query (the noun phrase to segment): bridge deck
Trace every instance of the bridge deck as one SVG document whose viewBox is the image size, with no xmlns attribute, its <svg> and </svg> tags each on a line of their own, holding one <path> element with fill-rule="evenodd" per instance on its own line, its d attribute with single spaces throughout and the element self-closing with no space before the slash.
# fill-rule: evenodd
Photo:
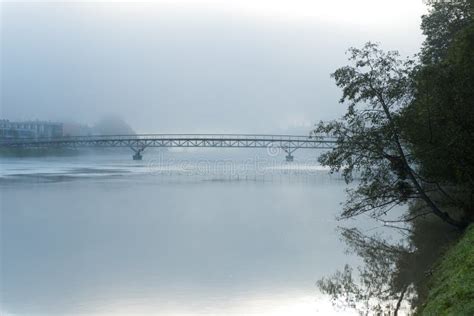
<svg viewBox="0 0 474 316">
<path fill-rule="evenodd" d="M 82 136 L 51 138 L 19 139 L 0 139 L 0 148 L 66 148 L 89 147 L 99 148 L 100 147 L 129 147 L 136 153 L 132 156 L 134 160 L 141 160 L 144 149 L 150 147 L 199 147 L 222 148 L 264 148 L 281 149 L 287 153 L 286 157 L 287 161 L 293 161 L 292 153 L 298 149 L 319 149 L 332 148 L 335 143 L 335 139 L 330 137 L 320 136 L 316 137 L 285 135 L 265 135 L 243 134 L 142 134 L 138 135 L 114 135 Z"/>
<path fill-rule="evenodd" d="M 26 148 L 63 147 L 129 147 L 133 148 L 162 147 L 225 147 L 229 148 L 233 147 L 246 148 L 264 148 L 272 146 L 286 149 L 313 148 L 330 148 L 335 144 L 335 139 L 323 136 L 311 138 L 307 136 L 285 135 L 267 135 L 245 134 L 140 134 L 136 135 L 109 135 L 87 136 L 79 136 L 52 138 L 16 139 L 4 139 L 0 140 L 0 147 L 22 147 Z"/>
</svg>

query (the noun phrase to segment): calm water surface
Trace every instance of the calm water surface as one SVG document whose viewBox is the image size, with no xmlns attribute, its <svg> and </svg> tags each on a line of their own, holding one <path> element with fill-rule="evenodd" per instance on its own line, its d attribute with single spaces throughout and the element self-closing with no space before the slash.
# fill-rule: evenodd
<svg viewBox="0 0 474 316">
<path fill-rule="evenodd" d="M 357 259 L 345 254 L 346 247 L 339 239 L 335 217 L 344 198 L 344 183 L 338 177 L 331 177 L 314 163 L 274 164 L 264 160 L 260 163 L 214 159 L 183 161 L 184 153 L 158 157 L 150 155 L 143 162 L 133 162 L 128 155 L 117 155 L 47 158 L 1 159 L 1 237 L 0 314 L 5 315 L 302 315 L 326 315 L 336 313 L 326 298 L 320 295 L 315 285 L 316 280 Z"/>
</svg>

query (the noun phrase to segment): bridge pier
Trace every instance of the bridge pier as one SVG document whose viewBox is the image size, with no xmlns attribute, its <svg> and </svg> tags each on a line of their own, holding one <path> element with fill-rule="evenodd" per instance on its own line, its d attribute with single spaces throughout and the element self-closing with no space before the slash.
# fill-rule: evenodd
<svg viewBox="0 0 474 316">
<path fill-rule="evenodd" d="M 286 162 L 293 162 L 294 160 L 294 156 L 291 154 L 297 150 L 297 148 L 283 148 L 283 149 L 287 155 L 286 155 L 285 159 L 286 157 Z"/>
<path fill-rule="evenodd" d="M 142 160 L 142 156 L 140 152 L 136 152 L 132 157 L 133 157 L 133 160 Z"/>
<path fill-rule="evenodd" d="M 143 156 L 142 157 L 142 152 L 143 152 L 145 148 L 139 148 L 137 149 L 133 147 L 129 147 L 135 152 L 133 156 L 132 155 L 133 160 L 140 161 L 138 160 L 142 160 Z"/>
</svg>

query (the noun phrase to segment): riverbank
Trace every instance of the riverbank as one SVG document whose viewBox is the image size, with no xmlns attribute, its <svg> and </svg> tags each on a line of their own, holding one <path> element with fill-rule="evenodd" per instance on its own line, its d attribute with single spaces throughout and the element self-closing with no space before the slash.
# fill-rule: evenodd
<svg viewBox="0 0 474 316">
<path fill-rule="evenodd" d="M 75 156 L 79 154 L 79 152 L 77 149 L 69 148 L 0 148 L 0 157 L 16 157 L 20 158 L 27 157 L 34 157 L 55 156 Z"/>
<path fill-rule="evenodd" d="M 465 232 L 458 242 L 450 248 L 440 260 L 433 272 L 432 280 L 430 282 L 428 297 L 426 303 L 422 306 L 417 314 L 422 316 L 443 315 L 474 315 L 474 223 L 464 231 Z"/>
<path fill-rule="evenodd" d="M 52 147 L 53 148 L 0 148 L 0 157 L 11 158 L 24 158 L 47 157 L 62 157 L 77 156 L 87 154 L 112 154 L 123 153 L 130 156 L 134 153 L 128 148 L 83 148 L 76 148 L 60 147 L 56 148 Z M 147 149 L 147 153 L 153 152 L 151 148 Z"/>
</svg>

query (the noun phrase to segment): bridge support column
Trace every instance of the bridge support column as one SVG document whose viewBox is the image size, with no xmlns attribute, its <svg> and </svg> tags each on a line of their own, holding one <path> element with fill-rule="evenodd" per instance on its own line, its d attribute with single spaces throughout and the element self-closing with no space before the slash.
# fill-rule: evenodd
<svg viewBox="0 0 474 316">
<path fill-rule="evenodd" d="M 131 147 L 131 149 L 136 153 L 132 156 L 133 160 L 142 160 L 143 156 L 142 157 L 142 152 L 143 152 L 145 148 L 137 148 L 139 149 L 135 148 Z"/>
<path fill-rule="evenodd" d="M 140 152 L 136 152 L 133 156 L 133 160 L 142 160 L 142 156 Z"/>
<path fill-rule="evenodd" d="M 291 154 L 298 149 L 297 148 L 283 148 L 283 149 L 287 154 L 285 158 L 286 158 L 286 162 L 293 162 L 294 160 L 294 156 Z"/>
</svg>

